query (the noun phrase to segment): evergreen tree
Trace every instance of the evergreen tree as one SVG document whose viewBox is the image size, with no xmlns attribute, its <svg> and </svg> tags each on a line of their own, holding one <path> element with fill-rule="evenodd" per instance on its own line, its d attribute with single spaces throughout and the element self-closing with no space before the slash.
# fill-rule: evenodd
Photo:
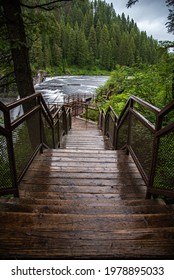
<svg viewBox="0 0 174 280">
<path fill-rule="evenodd" d="M 27 36 L 26 47 L 30 47 L 30 57 L 32 65 L 32 70 L 38 70 L 38 68 L 48 68 L 56 67 L 65 69 L 66 64 L 70 67 L 73 65 L 80 67 L 98 65 L 105 69 L 110 70 L 114 69 L 117 64 L 132 66 L 136 63 L 143 63 L 152 64 L 158 62 L 157 43 L 152 37 L 149 38 L 146 33 L 139 30 L 135 22 L 128 17 L 126 19 L 125 14 L 117 15 L 112 4 L 108 4 L 103 0 L 83 0 L 74 0 L 72 1 L 64 1 L 69 3 L 56 10 L 48 11 L 38 9 L 31 9 L 29 13 L 25 4 L 22 11 L 27 26 L 26 31 Z M 1 59 L 3 63 L 3 74 L 5 78 L 8 74 L 11 64 L 7 58 L 10 46 L 5 38 L 5 26 L 3 25 L 0 32 L 1 39 L 0 43 Z M 27 3 L 33 6 L 36 1 L 31 0 Z M 1 12 L 2 21 L 4 20 Z M 34 24 L 30 23 L 34 20 Z"/>
<path fill-rule="evenodd" d="M 102 29 L 100 41 L 99 45 L 100 51 L 100 65 L 104 68 L 108 70 L 110 70 L 111 54 L 111 45 L 109 36 L 109 32 L 107 27 L 105 23 Z"/>
<path fill-rule="evenodd" d="M 94 62 L 97 56 L 97 41 L 96 32 L 94 26 L 92 26 L 90 30 L 88 41 L 90 53 L 90 55 L 93 60 Z"/>
<path fill-rule="evenodd" d="M 77 35 L 77 51 L 76 49 L 77 55 L 77 65 L 81 67 L 84 67 L 86 64 L 88 60 L 88 49 L 87 42 L 85 37 L 84 30 L 80 29 Z"/>
</svg>

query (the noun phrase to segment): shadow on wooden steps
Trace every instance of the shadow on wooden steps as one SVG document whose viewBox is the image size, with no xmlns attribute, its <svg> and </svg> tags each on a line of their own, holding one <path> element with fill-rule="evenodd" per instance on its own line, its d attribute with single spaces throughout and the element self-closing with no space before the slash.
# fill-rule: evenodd
<svg viewBox="0 0 174 280">
<path fill-rule="evenodd" d="M 121 151 L 105 150 L 102 138 L 97 128 L 83 128 L 78 124 L 74 130 L 79 137 L 73 142 L 73 128 L 66 140 L 68 144 L 65 149 L 53 150 L 46 150 L 43 154 L 36 158 L 20 184 L 20 199 L 1 199 L 0 206 L 0 259 L 150 259 L 165 259 L 174 257 L 174 220 L 173 209 L 166 206 L 162 201 L 150 200 L 145 200 L 146 187 L 131 157 L 126 155 Z M 92 145 L 81 141 L 84 135 L 95 139 Z M 96 149 L 98 144 L 100 148 Z"/>
<path fill-rule="evenodd" d="M 68 134 L 69 135 L 65 135 L 61 144 L 60 148 L 65 149 L 76 149 L 80 148 L 81 149 L 89 149 L 93 150 L 97 149 L 97 150 L 101 149 L 105 149 L 109 150 L 113 148 L 109 140 L 106 136 L 103 136 L 102 132 L 97 128 L 97 124 L 93 122 L 86 121 L 85 119 L 81 119 L 81 118 L 76 117 L 74 118 L 73 119 L 73 124 L 72 128 Z"/>
</svg>

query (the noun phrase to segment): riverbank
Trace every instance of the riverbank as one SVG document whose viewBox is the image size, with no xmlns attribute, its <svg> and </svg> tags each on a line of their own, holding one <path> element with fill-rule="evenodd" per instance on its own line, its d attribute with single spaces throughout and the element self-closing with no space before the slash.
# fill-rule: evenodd
<svg viewBox="0 0 174 280">
<path fill-rule="evenodd" d="M 40 70 L 35 73 L 35 79 L 40 79 L 40 74 L 44 77 L 47 76 L 47 77 L 54 76 L 110 76 L 111 72 L 106 70 L 101 69 L 95 66 L 88 68 L 90 67 L 79 68 L 75 66 L 73 67 L 68 67 L 64 69 L 56 67 L 49 68 L 43 69 Z M 39 74 L 40 72 L 39 76 L 38 78 L 38 72 Z"/>
</svg>

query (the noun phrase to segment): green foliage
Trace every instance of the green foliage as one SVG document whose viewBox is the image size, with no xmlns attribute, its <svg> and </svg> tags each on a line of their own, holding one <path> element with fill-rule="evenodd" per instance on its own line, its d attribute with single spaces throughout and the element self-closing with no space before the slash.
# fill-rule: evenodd
<svg viewBox="0 0 174 280">
<path fill-rule="evenodd" d="M 98 120 L 98 110 L 97 109 L 93 109 L 89 108 L 87 112 L 87 116 L 83 116 L 86 117 L 87 117 L 88 120 L 93 120 L 91 121 L 97 122 Z"/>
<path fill-rule="evenodd" d="M 112 72 L 110 78 L 106 84 L 98 90 L 97 100 L 103 108 L 107 109 L 111 105 L 116 111 L 119 115 L 122 110 L 127 100 L 131 95 L 135 95 L 152 104 L 160 108 L 164 107 L 168 103 L 173 100 L 172 91 L 172 81 L 173 77 L 172 70 L 174 66 L 174 58 L 173 54 L 169 54 L 163 58 L 159 64 L 153 65 L 142 65 L 138 67 L 117 66 L 115 71 Z M 146 112 L 143 113 L 147 114 Z"/>
<path fill-rule="evenodd" d="M 93 66 L 86 66 L 82 67 L 74 65 L 73 67 L 73 65 L 69 67 L 67 66 L 64 72 L 63 68 L 61 66 L 59 67 L 48 67 L 47 66 L 46 71 L 50 77 L 51 76 L 64 75 L 64 74 L 69 75 L 77 75 L 81 76 L 85 75 L 92 76 L 108 76 L 110 75 L 110 71 L 105 70 L 100 68 L 101 67 Z"/>
<path fill-rule="evenodd" d="M 115 11 L 112 4 L 108 4 L 104 1 L 84 1 L 74 0 L 51 12 L 36 10 L 28 12 L 24 10 L 26 17 L 27 26 L 31 26 L 28 31 L 30 39 L 31 51 L 30 50 L 32 70 L 45 69 L 48 67 L 57 67 L 62 68 L 62 72 L 66 73 L 67 68 L 74 66 L 83 67 L 87 67 L 98 66 L 102 69 L 109 71 L 115 69 L 117 64 L 131 66 L 139 62 L 146 63 L 155 63 L 158 59 L 156 50 L 157 46 L 157 42 L 147 36 L 145 32 L 140 32 L 133 20 L 126 18 L 124 14 L 121 17 L 116 15 Z M 34 24 L 31 23 L 31 18 L 35 20 Z"/>
</svg>

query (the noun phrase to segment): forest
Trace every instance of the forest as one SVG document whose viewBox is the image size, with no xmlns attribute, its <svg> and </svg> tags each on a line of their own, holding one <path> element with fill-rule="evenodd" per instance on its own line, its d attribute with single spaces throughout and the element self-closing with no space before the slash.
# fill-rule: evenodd
<svg viewBox="0 0 174 280">
<path fill-rule="evenodd" d="M 108 71 L 114 70 L 117 64 L 121 65 L 132 66 L 139 63 L 155 64 L 159 59 L 157 49 L 157 41 L 152 38 L 147 36 L 146 32 L 140 31 L 135 22 L 131 18 L 126 18 L 124 14 L 118 16 L 112 4 L 109 4 L 102 0 L 91 1 L 87 0 L 82 1 L 78 0 L 74 0 L 63 3 L 59 7 L 52 10 L 47 10 L 38 8 L 32 9 L 28 9 L 22 6 L 22 13 L 27 40 L 26 44 L 30 51 L 30 63 L 33 75 L 39 70 L 46 71 L 51 74 L 64 74 L 68 73 L 73 74 L 72 69 L 85 69 L 89 71 L 93 69 Z M 8 81 L 10 78 L 8 74 L 13 72 L 12 62 L 9 55 L 10 47 L 7 36 L 6 25 L 1 27 L 0 36 L 0 43 L 1 61 L 0 74 L 6 76 Z M 3 23 L 3 12 L 1 12 L 1 20 Z M 31 0 L 27 4 L 35 3 L 35 1 Z"/>
<path fill-rule="evenodd" d="M 29 0 L 26 5 L 22 5 L 21 9 L 26 35 L 26 42 L 13 42 L 13 48 L 18 49 L 24 47 L 29 50 L 29 60 L 33 78 L 37 74 L 39 70 L 45 72 L 49 75 L 99 74 L 111 75 L 111 78 L 106 86 L 99 91 L 103 106 L 113 105 L 119 112 L 122 107 L 121 105 L 125 101 L 130 94 L 136 94 L 151 103 L 161 107 L 171 100 L 174 95 L 172 86 L 174 62 L 173 53 L 167 53 L 167 42 L 158 43 L 153 37 L 148 37 L 145 31 L 141 31 L 133 20 L 123 14 L 119 15 L 114 9 L 113 4 L 109 4 L 102 0 L 88 0 L 58 1 L 58 7 L 53 9 L 49 8 L 45 9 L 37 7 L 37 1 Z M 6 25 L 2 25 L 0 32 L 0 80 L 1 92 L 8 94 L 17 90 L 10 84 L 14 83 L 14 72 L 18 72 L 18 91 L 25 92 L 28 87 L 27 80 L 24 85 L 24 73 L 20 73 L 20 66 L 14 71 L 13 61 L 10 55 L 11 47 L 8 38 Z M 0 5 L 1 10 L 0 17 L 1 22 L 3 22 L 3 11 Z M 19 55 L 16 62 L 17 68 L 19 63 Z M 33 88 L 31 85 L 29 92 L 33 93 Z M 23 83 L 22 90 L 19 86 Z M 22 4 L 27 1 L 21 1 Z M 46 1 L 40 1 L 41 4 Z"/>
<path fill-rule="evenodd" d="M 174 53 L 167 52 L 169 45 L 173 46 L 173 42 L 163 42 L 159 43 L 151 37 L 147 36 L 146 32 L 140 31 L 135 22 L 131 18 L 126 18 L 124 14 L 118 15 L 112 4 L 108 4 L 104 1 L 100 0 L 89 1 L 89 0 L 58 1 L 59 5 L 57 9 L 41 9 L 35 0 L 23 1 L 15 0 L 16 8 L 23 13 L 18 15 L 13 8 L 13 3 L 9 0 L 3 0 L 0 4 L 0 22 L 3 23 L 0 32 L 0 81 L 1 91 L 7 95 L 11 92 L 15 92 L 16 96 L 24 97 L 34 93 L 33 78 L 39 71 L 45 72 L 49 75 L 57 75 L 90 74 L 94 73 L 99 75 L 107 73 L 110 77 L 107 83 L 98 90 L 96 98 L 97 105 L 102 108 L 107 109 L 110 104 L 119 116 L 121 111 L 130 95 L 136 95 L 146 101 L 160 108 L 162 108 L 174 99 Z M 173 137 L 171 143 L 167 142 L 166 147 L 169 146 L 173 152 Z M 143 115 L 152 122 L 155 120 L 147 117 L 148 112 L 143 112 Z M 10 22 L 4 21 L 5 16 L 4 13 L 9 16 Z M 16 79 L 17 89 L 11 85 Z M 11 23 L 17 23 L 18 30 Z M 170 120 L 174 121 L 173 111 Z M 24 56 L 20 60 L 20 54 Z M 44 0 L 39 3 L 46 3 Z M 27 5 L 20 4 L 27 2 Z M 165 155 L 162 160 L 165 162 Z M 21 18 L 23 21 L 20 26 Z"/>
<path fill-rule="evenodd" d="M 75 0 L 50 13 L 35 11 L 35 17 L 42 17 L 41 21 L 30 28 L 30 34 L 32 44 L 30 53 L 33 70 L 38 69 L 53 69 L 57 68 L 60 73 L 66 73 L 67 69 L 74 67 L 85 68 L 89 70 L 96 67 L 97 68 L 110 71 L 114 69 L 117 64 L 121 65 L 132 66 L 138 63 L 144 63 L 153 64 L 158 61 L 157 43 L 152 37 L 148 37 L 146 32 L 139 30 L 136 24 L 132 19 L 125 17 L 124 12 L 121 16 L 116 13 L 112 4 L 108 4 L 104 1 L 98 0 L 93 1 L 85 0 L 86 1 Z M 33 33 L 31 31 L 33 27 Z"/>
<path fill-rule="evenodd" d="M 161 108 L 171 101 L 174 97 L 172 90 L 174 59 L 173 53 L 168 53 L 167 49 L 166 42 L 159 43 L 151 37 L 147 36 L 146 32 L 140 31 L 135 22 L 124 14 L 118 15 L 114 9 L 113 5 L 101 0 L 86 1 L 75 0 L 50 13 L 46 12 L 34 11 L 43 18 L 38 25 L 34 26 L 33 36 L 30 57 L 33 71 L 43 69 L 53 74 L 94 73 L 109 73 L 111 77 L 107 84 L 99 90 L 97 100 L 106 109 L 110 104 L 119 114 L 130 95 L 134 94 L 155 105 Z M 50 20 L 43 20 L 45 16 Z M 38 40 L 33 40 L 36 35 Z"/>
</svg>

